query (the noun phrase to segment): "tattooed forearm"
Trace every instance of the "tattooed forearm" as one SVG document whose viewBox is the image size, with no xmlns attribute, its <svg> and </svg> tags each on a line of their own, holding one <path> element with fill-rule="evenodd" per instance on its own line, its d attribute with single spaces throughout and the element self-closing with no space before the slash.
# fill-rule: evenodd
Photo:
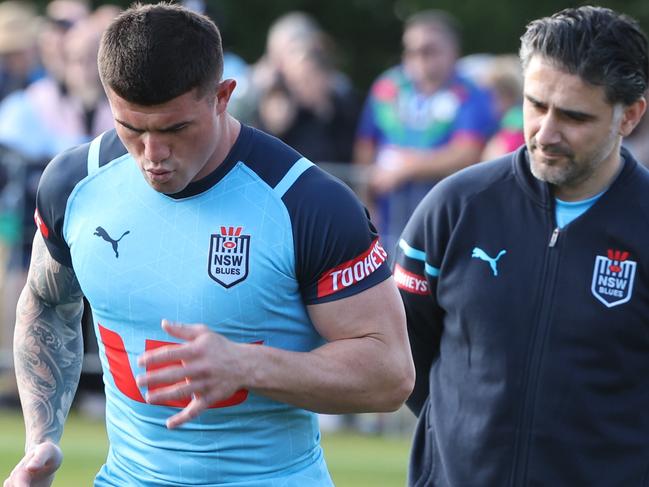
<svg viewBox="0 0 649 487">
<path fill-rule="evenodd" d="M 14 358 L 17 378 L 26 426 L 26 442 L 28 447 L 48 439 L 58 442 L 62 433 L 64 423 L 77 387 L 81 370 L 83 347 L 80 323 L 82 312 L 82 294 L 72 269 L 62 266 L 49 255 L 41 236 L 37 234 L 34 243 L 28 281 L 18 301 L 14 345 Z"/>
</svg>

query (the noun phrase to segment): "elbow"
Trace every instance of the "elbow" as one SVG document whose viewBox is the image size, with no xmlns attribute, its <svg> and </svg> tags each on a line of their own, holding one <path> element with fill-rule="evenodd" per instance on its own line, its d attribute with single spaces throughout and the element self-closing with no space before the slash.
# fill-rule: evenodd
<svg viewBox="0 0 649 487">
<path fill-rule="evenodd" d="M 415 371 L 415 367 L 409 354 L 406 363 L 404 366 L 399 383 L 400 384 L 397 388 L 396 398 L 396 403 L 394 410 L 399 409 L 411 395 L 414 389 L 416 376 Z"/>
<path fill-rule="evenodd" d="M 400 409 L 413 392 L 415 381 L 415 368 L 409 355 L 403 362 L 394 372 L 390 381 L 386 381 L 390 386 L 385 390 L 384 403 L 381 408 L 380 412 L 393 412 Z"/>
</svg>

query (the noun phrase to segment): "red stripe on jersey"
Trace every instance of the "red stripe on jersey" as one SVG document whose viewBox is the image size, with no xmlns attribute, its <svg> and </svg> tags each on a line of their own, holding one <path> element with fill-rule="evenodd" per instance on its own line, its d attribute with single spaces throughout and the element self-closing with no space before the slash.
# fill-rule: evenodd
<svg viewBox="0 0 649 487">
<path fill-rule="evenodd" d="M 231 396 L 223 400 L 211 404 L 208 408 L 222 408 L 237 405 L 244 402 L 248 396 L 248 389 L 240 389 Z M 145 343 L 145 350 L 147 351 L 156 349 L 165 346 L 178 346 L 178 343 L 153 340 L 147 339 Z M 191 400 L 189 397 L 183 399 L 163 401 L 155 404 L 181 408 L 188 406 Z M 147 365 L 147 372 L 172 366 L 182 366 L 181 361 L 172 361 L 164 363 L 151 365 Z M 149 387 L 150 392 L 155 390 L 173 385 L 171 382 L 167 384 L 161 384 Z M 261 344 L 264 342 L 254 342 L 254 344 Z"/>
<path fill-rule="evenodd" d="M 49 237 L 49 230 L 42 219 L 38 211 L 38 209 L 36 209 L 34 215 L 34 219 L 36 224 L 44 238 L 48 239 Z"/>
<path fill-rule="evenodd" d="M 324 297 L 336 293 L 357 283 L 364 279 L 380 267 L 387 260 L 387 254 L 380 244 L 377 237 L 372 243 L 367 251 L 353 259 L 345 262 L 325 272 L 318 281 L 317 292 L 317 297 Z"/>
<path fill-rule="evenodd" d="M 136 383 L 122 338 L 117 333 L 98 324 L 101 340 L 104 346 L 110 372 L 118 389 L 129 398 L 138 402 L 146 403 Z M 231 396 L 223 400 L 212 403 L 208 408 L 221 408 L 236 405 L 245 401 L 248 396 L 248 390 L 240 389 Z M 145 350 L 149 351 L 164 346 L 178 346 L 178 343 L 146 339 L 145 344 Z M 158 404 L 169 406 L 183 408 L 189 404 L 190 398 L 185 399 L 165 401 Z M 179 361 L 165 363 L 147 366 L 147 372 L 175 365 L 182 365 Z M 152 391 L 173 384 L 161 384 L 148 389 Z M 257 341 L 252 344 L 261 345 L 264 341 Z"/>
<path fill-rule="evenodd" d="M 104 346 L 110 372 L 118 389 L 126 396 L 135 401 L 145 403 L 144 399 L 135 381 L 131 368 L 127 353 L 122 339 L 117 333 L 106 328 L 99 324 L 98 325 L 101 340 Z"/>
<path fill-rule="evenodd" d="M 427 295 L 429 291 L 428 283 L 425 277 L 408 271 L 399 265 L 397 264 L 394 269 L 394 273 L 393 273 L 395 281 L 398 287 L 410 293 L 421 295 Z"/>
</svg>

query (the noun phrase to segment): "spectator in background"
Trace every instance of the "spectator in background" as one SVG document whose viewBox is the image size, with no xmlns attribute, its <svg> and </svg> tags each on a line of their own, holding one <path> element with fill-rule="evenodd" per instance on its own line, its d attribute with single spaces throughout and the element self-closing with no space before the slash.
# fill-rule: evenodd
<svg viewBox="0 0 649 487">
<path fill-rule="evenodd" d="M 281 74 L 284 65 L 293 55 L 297 51 L 303 50 L 307 46 L 314 43 L 321 30 L 316 21 L 306 13 L 296 11 L 287 13 L 275 20 L 268 30 L 265 53 L 253 66 L 251 76 L 251 94 L 257 101 L 265 93 L 273 89 L 283 79 Z"/>
<path fill-rule="evenodd" d="M 90 20 L 96 25 L 96 29 L 99 31 L 100 35 L 112 22 L 122 11 L 121 7 L 113 4 L 103 4 L 95 9 L 90 16 Z"/>
<path fill-rule="evenodd" d="M 354 133 L 360 109 L 359 101 L 350 84 L 339 84 L 339 74 L 335 67 L 332 53 L 326 36 L 322 33 L 313 38 L 311 43 L 292 51 L 292 55 L 281 64 L 278 76 L 274 83 L 261 97 L 258 108 L 258 125 L 263 129 L 278 137 L 314 162 L 329 162 L 346 163 L 351 162 Z"/>
<path fill-rule="evenodd" d="M 455 64 L 461 49 L 457 22 L 445 12 L 430 10 L 416 14 L 406 21 L 403 37 L 403 62 L 380 76 L 371 88 L 359 125 L 354 158 L 357 163 L 372 166 L 371 184 L 377 220 L 387 248 L 393 248 L 400 233 L 415 207 L 435 182 L 456 171 L 478 161 L 487 138 L 494 132 L 495 122 L 490 96 L 455 71 Z"/>
<path fill-rule="evenodd" d="M 0 3 L 0 101 L 13 91 L 23 89 L 42 75 L 36 48 L 38 21 L 34 10 L 26 2 L 9 1 Z"/>
<path fill-rule="evenodd" d="M 71 46 L 66 46 L 66 37 L 70 29 L 82 19 L 88 18 L 89 12 L 84 4 L 68 0 L 56 0 L 48 4 L 45 21 L 39 36 L 39 53 L 46 71 L 46 76 L 32 84 L 25 90 L 13 94 L 4 100 L 0 107 L 0 142 L 24 156 L 33 160 L 48 160 L 56 154 L 87 139 L 91 135 L 86 129 L 83 104 L 75 95 L 69 96 L 69 78 L 67 72 L 66 55 Z M 94 51 L 96 57 L 96 48 L 90 43 L 86 48 Z"/>
<path fill-rule="evenodd" d="M 488 64 L 481 80 L 484 87 L 490 90 L 494 98 L 494 106 L 500 121 L 497 133 L 490 139 L 482 154 L 481 160 L 489 160 L 513 151 L 524 144 L 523 121 L 522 103 L 523 99 L 523 76 L 519 58 L 515 55 L 500 55 L 493 58 Z"/>
<path fill-rule="evenodd" d="M 65 95 L 65 63 L 63 42 L 66 32 L 77 22 L 90 16 L 90 11 L 86 3 L 72 0 L 55 0 L 48 3 L 46 8 L 45 21 L 40 30 L 38 40 L 39 55 L 48 76 L 52 80 L 56 81 L 61 92 Z"/>
<path fill-rule="evenodd" d="M 360 102 L 348 78 L 336 68 L 334 43 L 313 18 L 303 12 L 291 12 L 276 20 L 269 30 L 265 55 L 254 66 L 252 80 L 257 108 L 254 124 L 276 136 L 297 149 L 313 162 L 350 162 L 352 157 L 353 135 L 360 110 Z"/>
<path fill-rule="evenodd" d="M 67 98 L 71 107 L 68 129 L 75 131 L 73 135 L 83 142 L 87 141 L 107 130 L 113 128 L 113 119 L 108 102 L 101 84 L 97 67 L 97 56 L 101 35 L 112 19 L 96 19 L 93 14 L 89 19 L 81 21 L 74 25 L 66 35 L 64 41 L 64 51 L 66 59 L 65 84 L 68 92 Z"/>
</svg>

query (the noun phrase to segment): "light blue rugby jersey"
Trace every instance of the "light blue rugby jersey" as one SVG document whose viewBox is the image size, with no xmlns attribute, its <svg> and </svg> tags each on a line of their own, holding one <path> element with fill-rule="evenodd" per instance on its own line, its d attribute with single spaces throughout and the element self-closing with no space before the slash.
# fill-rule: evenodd
<svg viewBox="0 0 649 487">
<path fill-rule="evenodd" d="M 177 486 L 325 486 L 332 485 L 320 447 L 317 417 L 312 413 L 244 390 L 176 430 L 167 430 L 164 423 L 181 405 L 147 405 L 143 400 L 147 390 L 136 386 L 134 377 L 145 371 L 137 366 L 136 359 L 146 349 L 177 341 L 160 330 L 161 318 L 186 323 L 203 323 L 232 340 L 297 351 L 309 351 L 324 343 L 308 317 L 305 306 L 351 296 L 383 281 L 389 274 L 383 250 L 367 214 L 351 191 L 280 141 L 245 125 L 226 160 L 216 171 L 171 197 L 157 192 L 149 186 L 113 131 L 54 159 L 42 177 L 37 200 L 37 221 L 51 255 L 60 263 L 73 267 L 84 293 L 91 304 L 100 351 L 107 401 L 107 430 L 111 446 L 107 460 L 96 479 L 96 486 Z"/>
</svg>

